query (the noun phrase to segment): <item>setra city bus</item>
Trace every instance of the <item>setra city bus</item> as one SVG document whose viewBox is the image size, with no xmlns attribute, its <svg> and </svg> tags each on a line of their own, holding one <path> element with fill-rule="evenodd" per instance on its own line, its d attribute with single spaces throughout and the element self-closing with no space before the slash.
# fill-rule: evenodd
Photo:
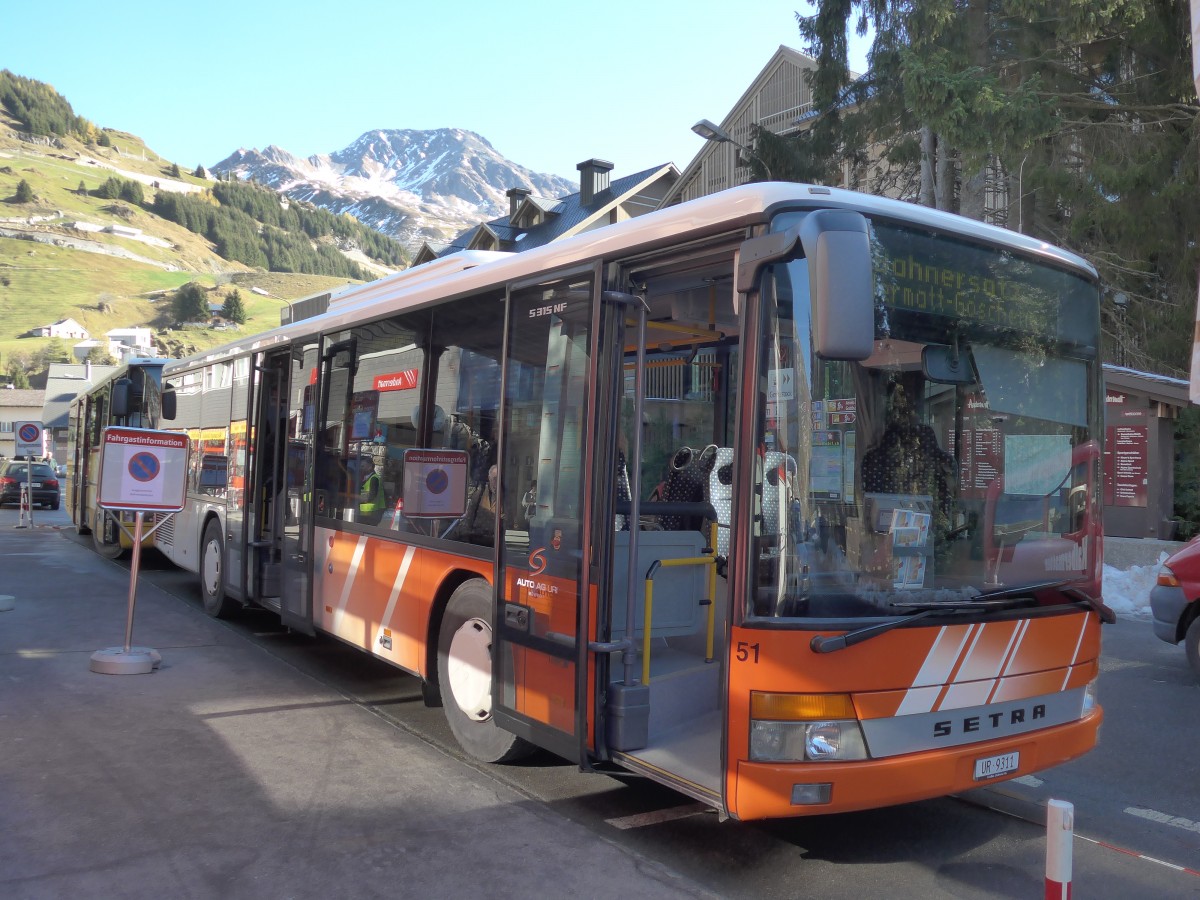
<svg viewBox="0 0 1200 900">
<path fill-rule="evenodd" d="M 426 703 L 442 705 L 456 740 L 480 761 L 511 761 L 540 746 L 590 768 L 602 761 L 650 777 L 740 820 L 849 811 L 935 797 L 1041 770 L 1082 755 L 1094 745 L 1103 714 L 1096 698 L 1101 622 L 1113 618 L 1101 600 L 1101 392 L 1098 275 L 1082 258 L 1019 234 L 915 205 L 825 187 L 772 183 L 743 186 L 517 254 L 464 252 L 341 293 L 323 314 L 166 366 L 163 389 L 176 411 L 161 427 L 186 431 L 194 441 L 186 509 L 158 531 L 158 549 L 199 576 L 205 610 L 226 617 L 247 603 L 275 610 L 290 628 L 332 636 L 421 678 Z"/>
<path fill-rule="evenodd" d="M 69 406 L 66 490 L 66 504 L 78 534 L 92 534 L 95 549 L 103 555 L 114 559 L 132 547 L 133 513 L 106 511 L 98 506 L 99 469 L 103 430 L 110 426 L 157 429 L 161 413 L 161 377 L 166 358 L 136 358 L 131 358 L 74 398 Z M 153 547 L 152 535 L 142 540 L 143 548 Z M 152 514 L 148 521 L 152 523 L 157 520 Z"/>
</svg>

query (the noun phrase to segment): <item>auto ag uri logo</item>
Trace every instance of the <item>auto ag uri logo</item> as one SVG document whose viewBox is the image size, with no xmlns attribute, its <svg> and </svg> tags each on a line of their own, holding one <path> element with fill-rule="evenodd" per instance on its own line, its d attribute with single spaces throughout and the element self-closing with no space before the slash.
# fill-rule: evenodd
<svg viewBox="0 0 1200 900">
<path fill-rule="evenodd" d="M 540 547 L 529 553 L 528 562 L 531 568 L 531 574 L 536 575 L 540 575 L 545 571 L 547 564 L 544 547 Z"/>
</svg>

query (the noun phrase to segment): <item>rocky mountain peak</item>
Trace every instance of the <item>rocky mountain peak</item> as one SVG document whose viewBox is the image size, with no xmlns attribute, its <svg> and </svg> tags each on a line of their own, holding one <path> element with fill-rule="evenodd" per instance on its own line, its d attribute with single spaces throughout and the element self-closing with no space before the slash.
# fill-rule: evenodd
<svg viewBox="0 0 1200 900">
<path fill-rule="evenodd" d="M 432 130 L 384 129 L 368 131 L 342 150 L 300 158 L 273 144 L 262 150 L 242 148 L 212 167 L 211 172 L 222 176 L 232 172 L 236 177 L 266 185 L 286 196 L 309 202 L 337 213 L 346 212 L 413 249 L 424 240 L 444 240 L 472 225 L 507 213 L 506 190 L 516 187 L 527 189 L 535 196 L 556 197 L 575 192 L 579 187 L 567 178 L 534 172 L 503 157 L 483 136 L 463 129 L 445 128 Z"/>
</svg>

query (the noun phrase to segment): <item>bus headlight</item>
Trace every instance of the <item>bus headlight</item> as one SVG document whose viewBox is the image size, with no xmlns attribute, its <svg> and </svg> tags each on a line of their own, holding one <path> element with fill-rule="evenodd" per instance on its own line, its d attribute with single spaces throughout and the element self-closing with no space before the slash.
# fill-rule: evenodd
<svg viewBox="0 0 1200 900">
<path fill-rule="evenodd" d="M 752 692 L 749 752 L 750 759 L 756 761 L 796 762 L 861 760 L 868 758 L 864 738 L 849 695 L 811 695 Z M 836 714 L 836 719 L 824 717 Z"/>
<path fill-rule="evenodd" d="M 1098 679 L 1093 679 L 1086 687 L 1082 706 L 1081 717 L 1085 717 L 1094 711 L 1098 706 Z"/>
</svg>

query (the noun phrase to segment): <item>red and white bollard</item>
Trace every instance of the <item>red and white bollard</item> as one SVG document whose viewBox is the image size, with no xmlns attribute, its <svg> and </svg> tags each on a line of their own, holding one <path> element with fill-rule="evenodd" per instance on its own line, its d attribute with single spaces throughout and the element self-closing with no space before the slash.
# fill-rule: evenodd
<svg viewBox="0 0 1200 900">
<path fill-rule="evenodd" d="M 1073 803 L 1051 799 L 1047 805 L 1047 844 L 1045 878 L 1045 900 L 1070 900 L 1071 894 L 1073 847 Z"/>
<path fill-rule="evenodd" d="M 19 514 L 19 521 L 15 528 L 25 528 L 32 527 L 32 513 L 30 499 L 30 490 L 28 484 L 21 484 L 20 489 Z"/>
</svg>

